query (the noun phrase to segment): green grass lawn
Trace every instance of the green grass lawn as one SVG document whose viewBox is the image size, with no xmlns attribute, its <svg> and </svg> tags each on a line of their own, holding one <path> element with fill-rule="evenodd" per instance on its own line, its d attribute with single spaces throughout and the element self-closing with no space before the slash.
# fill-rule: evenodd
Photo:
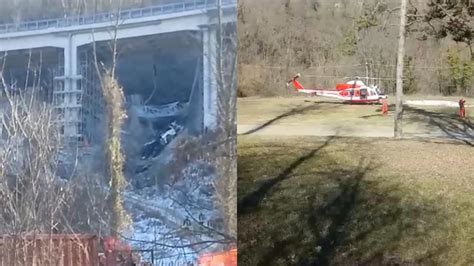
<svg viewBox="0 0 474 266">
<path fill-rule="evenodd" d="M 371 105 L 367 104 L 358 105 L 344 104 L 338 101 L 332 100 L 328 100 L 323 97 L 306 97 L 255 98 L 239 98 L 237 107 L 238 113 L 238 124 L 261 124 L 273 119 L 278 118 L 274 124 L 298 124 L 310 122 L 315 123 L 322 126 L 327 125 L 334 125 L 335 123 L 347 125 L 358 125 L 367 123 L 369 120 L 371 125 L 387 126 L 392 127 L 393 123 L 392 113 L 395 109 L 394 102 L 394 98 L 390 99 L 390 118 L 384 117 L 380 115 L 381 105 L 375 104 Z M 458 108 L 421 106 L 423 107 L 407 107 L 404 116 L 409 126 L 413 125 L 412 120 L 419 122 L 424 119 L 424 114 L 420 113 L 419 110 L 456 115 L 458 111 Z M 468 107 L 466 111 L 469 118 L 474 119 L 474 107 Z M 474 104 L 474 99 L 467 99 L 469 104 Z M 440 100 L 454 100 L 450 98 L 441 97 Z M 420 97 L 415 99 L 425 99 Z"/>
<path fill-rule="evenodd" d="M 469 145 L 386 139 L 293 137 L 249 136 L 240 136 L 238 142 L 239 247 L 239 265 L 474 265 L 474 149 Z"/>
</svg>

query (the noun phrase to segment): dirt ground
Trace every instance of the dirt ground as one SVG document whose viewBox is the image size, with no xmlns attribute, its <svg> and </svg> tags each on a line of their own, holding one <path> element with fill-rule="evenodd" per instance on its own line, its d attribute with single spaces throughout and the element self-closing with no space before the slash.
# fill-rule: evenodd
<svg viewBox="0 0 474 266">
<path fill-rule="evenodd" d="M 384 117 L 381 113 L 381 105 L 352 105 L 317 97 L 259 98 L 242 98 L 238 100 L 238 134 L 243 135 L 306 136 L 330 136 L 373 137 L 393 137 L 393 122 L 394 104 L 390 101 L 389 114 Z M 474 120 L 474 99 L 467 99 L 469 106 L 466 111 L 468 117 L 464 120 L 459 119 L 457 115 L 458 109 L 454 107 L 418 106 L 404 106 L 403 121 L 404 138 L 449 138 L 474 144 L 474 127 L 471 121 Z M 454 98 L 438 97 L 437 99 L 456 101 Z M 407 97 L 412 100 L 425 98 Z M 426 97 L 430 99 L 435 99 L 434 97 Z"/>
</svg>

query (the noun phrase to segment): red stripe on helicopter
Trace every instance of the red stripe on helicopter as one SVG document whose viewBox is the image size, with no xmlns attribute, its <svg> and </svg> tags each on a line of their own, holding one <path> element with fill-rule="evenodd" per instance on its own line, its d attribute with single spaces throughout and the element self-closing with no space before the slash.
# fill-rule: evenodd
<svg viewBox="0 0 474 266">
<path fill-rule="evenodd" d="M 296 90 L 303 90 L 305 89 L 295 78 L 293 81 L 293 85 Z"/>
</svg>

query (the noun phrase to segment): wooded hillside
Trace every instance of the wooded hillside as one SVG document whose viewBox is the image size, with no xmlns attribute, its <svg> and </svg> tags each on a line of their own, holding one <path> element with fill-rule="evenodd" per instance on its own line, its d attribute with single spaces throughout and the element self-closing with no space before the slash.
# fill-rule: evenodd
<svg viewBox="0 0 474 266">
<path fill-rule="evenodd" d="M 67 16 L 91 14 L 99 12 L 113 10 L 118 7 L 126 8 L 133 7 L 145 7 L 147 6 L 171 3 L 175 3 L 177 0 L 0 0 L 1 9 L 0 10 L 0 23 L 11 23 L 28 20 L 55 18 Z"/>
<path fill-rule="evenodd" d="M 302 74 L 302 83 L 308 86 L 330 87 L 348 77 L 356 76 L 378 78 L 368 82 L 377 84 L 388 93 L 393 93 L 395 88 L 396 52 L 398 41 L 399 9 L 399 1 L 379 0 L 333 0 L 329 1 L 317 0 L 240 0 L 239 5 L 238 23 L 239 45 L 238 53 L 239 61 L 239 96 L 264 95 L 284 95 L 289 93 L 285 85 L 287 79 L 298 72 Z M 474 33 L 474 2 L 467 0 L 460 1 L 438 0 L 411 0 L 409 4 L 407 46 L 404 89 L 405 93 L 456 95 L 474 95 L 473 76 L 474 61 L 472 44 Z"/>
</svg>

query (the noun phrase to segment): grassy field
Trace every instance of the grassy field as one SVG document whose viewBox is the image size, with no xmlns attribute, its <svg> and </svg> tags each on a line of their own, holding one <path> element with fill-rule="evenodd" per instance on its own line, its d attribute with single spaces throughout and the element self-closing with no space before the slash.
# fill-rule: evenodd
<svg viewBox="0 0 474 266">
<path fill-rule="evenodd" d="M 375 126 L 393 128 L 393 113 L 395 106 L 391 102 L 388 116 L 382 116 L 380 112 L 381 105 L 353 105 L 345 104 L 335 101 L 326 101 L 325 99 L 316 97 L 291 97 L 285 98 L 245 98 L 239 99 L 237 108 L 238 112 L 238 125 L 261 125 L 270 121 L 272 125 L 298 125 L 310 123 L 316 124 L 321 127 L 339 125 L 352 126 L 365 125 L 369 124 Z M 404 115 L 407 131 L 413 131 L 416 129 L 429 127 L 429 118 L 431 113 L 439 113 L 445 116 L 456 116 L 458 109 L 446 107 L 411 107 L 407 106 Z M 468 107 L 467 112 L 468 118 L 474 119 L 474 107 Z M 468 99 L 468 103 L 474 104 L 474 99 Z M 452 100 L 449 98 L 441 98 L 445 100 Z"/>
<path fill-rule="evenodd" d="M 290 111 L 294 109 L 306 108 L 297 113 L 292 119 L 299 120 L 311 120 L 319 117 L 318 114 L 323 114 L 327 117 L 339 117 L 349 115 L 360 118 L 380 113 L 380 105 L 355 105 L 343 104 L 336 100 L 332 100 L 327 98 L 306 96 L 296 96 L 294 97 L 285 97 L 263 98 L 258 97 L 240 98 L 238 100 L 239 124 L 244 123 L 256 123 L 269 120 L 280 115 L 282 111 Z M 422 97 L 408 96 L 404 100 L 418 100 L 423 99 L 455 101 L 460 100 L 454 97 Z M 442 111 L 455 114 L 458 108 L 435 107 L 423 108 L 432 111 Z M 474 107 L 468 107 L 467 112 L 468 116 L 474 119 Z M 394 97 L 389 98 L 390 111 L 394 111 Z M 474 105 L 474 98 L 467 98 L 467 105 Z M 386 120 L 381 118 L 373 121 L 382 122 Z M 410 110 L 406 113 L 411 114 Z"/>
<path fill-rule="evenodd" d="M 281 137 L 249 135 L 238 138 L 239 251 L 239 265 L 474 265 L 474 148 L 465 144 L 452 144 L 410 140 L 399 141 L 386 139 L 362 138 Z M 239 109 L 239 119 L 244 119 L 240 114 L 248 111 Z M 260 111 L 261 115 L 270 115 Z"/>
<path fill-rule="evenodd" d="M 238 100 L 238 125 L 240 134 L 302 135 L 333 135 L 338 131 L 340 136 L 358 136 L 362 137 L 375 136 L 384 137 L 393 136 L 393 111 L 396 107 L 391 103 L 388 116 L 382 116 L 380 111 L 381 105 L 350 105 L 332 101 L 327 101 L 322 98 L 314 97 L 285 97 L 280 98 L 244 98 Z M 457 117 L 457 108 L 441 107 L 422 107 L 406 106 L 404 112 L 404 131 L 406 137 L 444 136 L 446 135 L 459 136 L 472 134 L 466 131 L 467 124 L 460 123 Z M 469 121 L 474 119 L 474 107 L 468 107 L 467 112 Z M 468 99 L 468 104 L 474 104 L 474 99 Z M 441 98 L 445 100 L 456 100 L 449 98 Z"/>
</svg>

